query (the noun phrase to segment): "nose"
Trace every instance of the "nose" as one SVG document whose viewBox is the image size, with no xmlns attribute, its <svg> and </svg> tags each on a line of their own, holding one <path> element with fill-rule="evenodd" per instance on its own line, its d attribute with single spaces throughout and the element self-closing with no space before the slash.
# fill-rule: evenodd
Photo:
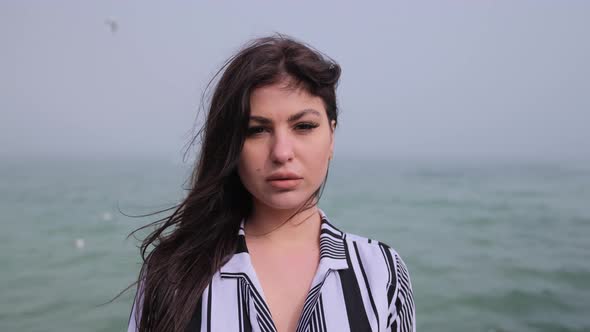
<svg viewBox="0 0 590 332">
<path fill-rule="evenodd" d="M 294 155 L 293 144 L 292 138 L 289 134 L 284 132 L 276 131 L 273 139 L 271 145 L 271 150 L 270 152 L 272 161 L 276 163 L 282 164 L 292 160 Z"/>
</svg>

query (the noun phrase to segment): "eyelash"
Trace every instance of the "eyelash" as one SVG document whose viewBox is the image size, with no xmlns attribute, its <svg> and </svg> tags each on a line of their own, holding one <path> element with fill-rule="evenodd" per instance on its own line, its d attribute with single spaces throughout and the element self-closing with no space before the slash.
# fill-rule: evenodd
<svg viewBox="0 0 590 332">
<path fill-rule="evenodd" d="M 314 122 L 303 122 L 295 125 L 295 128 L 302 131 L 307 132 L 311 131 L 319 126 L 320 125 Z M 261 132 L 257 132 L 257 130 L 263 130 L 268 129 L 262 126 L 255 126 L 247 129 L 247 136 L 252 136 L 256 135 L 261 134 Z"/>
</svg>

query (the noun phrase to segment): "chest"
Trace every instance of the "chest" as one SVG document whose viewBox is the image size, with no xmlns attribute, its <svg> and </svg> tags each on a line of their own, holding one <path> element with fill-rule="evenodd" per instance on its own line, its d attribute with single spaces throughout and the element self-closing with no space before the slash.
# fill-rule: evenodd
<svg viewBox="0 0 590 332">
<path fill-rule="evenodd" d="M 310 248 L 303 250 L 293 250 L 273 251 L 266 247 L 253 244 L 249 244 L 253 267 L 259 280 L 274 322 L 279 332 L 295 331 L 307 296 L 318 267 L 319 257 L 319 249 Z"/>
</svg>

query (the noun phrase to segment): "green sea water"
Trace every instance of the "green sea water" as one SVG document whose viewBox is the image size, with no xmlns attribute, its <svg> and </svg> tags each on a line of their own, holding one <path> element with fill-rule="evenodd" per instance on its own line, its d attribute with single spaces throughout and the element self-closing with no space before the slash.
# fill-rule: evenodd
<svg viewBox="0 0 590 332">
<path fill-rule="evenodd" d="M 344 230 L 388 243 L 399 252 L 408 266 L 414 290 L 418 331 L 590 331 L 590 165 L 562 162 L 472 162 L 341 160 L 336 158 L 331 167 L 330 175 L 320 205 L 334 224 Z M 104 304 L 135 280 L 140 264 L 137 240 L 125 238 L 130 231 L 157 218 L 131 218 L 120 214 L 145 214 L 171 206 L 182 198 L 190 165 L 143 159 L 123 160 L 30 159 L 26 160 L 2 160 L 0 169 L 0 331 L 126 331 L 134 288 L 111 303 Z"/>
</svg>

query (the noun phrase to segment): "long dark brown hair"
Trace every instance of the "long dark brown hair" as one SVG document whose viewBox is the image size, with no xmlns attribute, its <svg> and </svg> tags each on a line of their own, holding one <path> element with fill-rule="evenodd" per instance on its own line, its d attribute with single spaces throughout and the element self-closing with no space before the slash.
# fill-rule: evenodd
<svg viewBox="0 0 590 332">
<path fill-rule="evenodd" d="M 254 39 L 224 63 L 207 87 L 215 86 L 208 106 L 204 123 L 193 138 L 189 147 L 196 141 L 200 141 L 200 152 L 191 176 L 187 196 L 179 203 L 171 208 L 155 212 L 174 211 L 169 215 L 134 231 L 130 235 L 151 225 L 155 228 L 143 241 L 140 247 L 143 263 L 137 282 L 143 291 L 136 299 L 143 298 L 136 308 L 135 315 L 139 331 L 182 331 L 186 329 L 200 297 L 214 274 L 235 252 L 240 221 L 251 213 L 252 205 L 251 195 L 242 184 L 237 173 L 237 165 L 246 134 L 250 113 L 250 95 L 254 89 L 281 82 L 286 79 L 294 84 L 292 88 L 302 88 L 323 100 L 329 121 L 333 120 L 337 123 L 338 112 L 335 92 L 341 72 L 340 66 L 331 59 L 309 46 L 284 35 L 276 34 L 269 37 Z M 325 180 L 304 205 L 319 198 L 325 184 Z"/>
</svg>

